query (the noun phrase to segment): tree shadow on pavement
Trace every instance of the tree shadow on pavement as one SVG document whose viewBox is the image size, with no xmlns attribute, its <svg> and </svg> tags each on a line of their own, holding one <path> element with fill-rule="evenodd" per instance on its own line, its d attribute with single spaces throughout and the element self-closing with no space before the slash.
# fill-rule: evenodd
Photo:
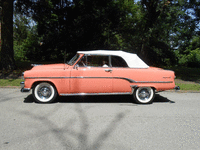
<svg viewBox="0 0 200 150">
<path fill-rule="evenodd" d="M 99 133 L 94 137 L 91 137 L 90 131 L 92 127 L 92 123 L 91 125 L 90 122 L 87 112 L 88 110 L 78 103 L 73 106 L 72 112 L 75 112 L 75 116 L 71 114 L 71 118 L 64 120 L 63 119 L 60 123 L 64 125 L 63 126 L 59 126 L 61 125 L 57 123 L 55 117 L 50 117 L 52 116 L 60 111 L 62 106 L 64 105 L 55 105 L 55 107 L 51 107 L 51 109 L 49 109 L 49 112 L 41 113 L 24 110 L 25 111 L 19 111 L 15 110 L 20 114 L 29 117 L 29 121 L 31 120 L 40 124 L 42 128 L 38 129 L 38 132 L 36 132 L 32 134 L 27 135 L 27 137 L 21 137 L 22 139 L 26 141 L 28 139 L 32 138 L 34 139 L 40 137 L 44 137 L 43 139 L 48 142 L 49 141 L 44 138 L 50 136 L 56 139 L 54 141 L 58 141 L 60 146 L 63 148 L 68 149 L 73 149 L 92 150 L 96 149 L 97 150 L 101 148 L 107 140 L 118 127 L 123 120 L 127 114 L 127 112 L 125 111 L 119 112 L 113 115 L 111 119 L 111 120 L 108 121 L 108 125 L 103 128 L 102 127 L 98 129 Z M 29 98 L 28 102 L 32 101 L 32 97 L 31 95 L 27 97 Z M 27 128 L 34 128 L 36 127 L 30 124 Z M 93 142 L 88 142 L 92 139 L 90 138 L 93 138 Z M 52 145 L 56 144 L 53 142 L 51 142 Z M 74 119 L 75 117 L 76 115 L 76 119 Z M 41 112 L 42 110 L 39 109 Z M 75 140 L 76 142 L 73 141 Z"/>
</svg>

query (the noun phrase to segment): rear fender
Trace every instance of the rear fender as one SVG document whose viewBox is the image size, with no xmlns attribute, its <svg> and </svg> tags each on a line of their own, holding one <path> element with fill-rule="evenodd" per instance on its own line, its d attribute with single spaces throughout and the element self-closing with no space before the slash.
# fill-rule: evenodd
<svg viewBox="0 0 200 150">
<path fill-rule="evenodd" d="M 131 95 L 132 94 L 133 94 L 135 89 L 136 89 L 140 87 L 150 87 L 154 89 L 156 92 L 157 89 L 155 85 L 151 84 L 140 84 L 138 85 L 130 85 L 132 89 Z"/>
</svg>

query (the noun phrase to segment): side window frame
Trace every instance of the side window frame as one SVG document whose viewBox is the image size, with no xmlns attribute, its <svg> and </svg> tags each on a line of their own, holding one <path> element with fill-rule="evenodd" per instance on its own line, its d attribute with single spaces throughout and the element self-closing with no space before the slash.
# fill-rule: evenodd
<svg viewBox="0 0 200 150">
<path fill-rule="evenodd" d="M 112 67 L 115 68 L 129 68 L 127 63 L 123 58 L 119 56 L 111 56 L 111 58 L 110 62 Z M 121 59 L 122 60 L 124 61 L 122 62 L 124 66 L 113 66 L 113 62 L 114 58 L 114 57 L 118 58 L 117 57 Z"/>
<path fill-rule="evenodd" d="M 109 66 L 107 67 L 112 67 L 111 64 L 111 56 L 109 55 L 95 55 L 87 54 L 85 55 L 81 58 L 77 64 L 80 66 L 78 67 L 102 67 L 104 66 L 102 65 L 103 63 L 98 63 L 98 66 L 92 65 L 91 66 L 91 62 L 90 62 L 88 57 L 93 57 L 91 56 L 98 57 L 105 57 L 106 59 L 107 64 L 105 64 Z M 100 59 L 100 62 L 101 62 L 105 59 L 102 59 L 104 58 Z M 81 64 L 81 61 L 85 62 L 85 66 L 83 64 L 82 62 Z M 89 66 L 88 64 L 89 62 Z M 104 68 L 106 68 L 105 66 Z"/>
</svg>

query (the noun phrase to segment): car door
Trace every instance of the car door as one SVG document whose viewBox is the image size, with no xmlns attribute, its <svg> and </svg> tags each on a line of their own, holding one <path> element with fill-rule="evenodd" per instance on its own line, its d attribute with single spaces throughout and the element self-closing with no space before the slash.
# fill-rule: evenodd
<svg viewBox="0 0 200 150">
<path fill-rule="evenodd" d="M 133 70 L 129 68 L 127 64 L 124 60 L 124 59 L 118 56 L 112 56 L 111 59 L 112 70 L 113 82 L 113 93 L 131 93 L 132 90 L 130 86 L 130 83 L 134 81 L 133 80 L 132 81 L 131 76 L 134 76 L 133 71 Z"/>
<path fill-rule="evenodd" d="M 109 68 L 109 64 L 105 64 L 109 62 L 109 56 L 85 56 L 77 63 L 76 67 L 71 70 L 70 87 L 71 93 L 89 93 L 93 94 L 102 93 L 112 93 L 112 71 L 110 66 Z"/>
</svg>

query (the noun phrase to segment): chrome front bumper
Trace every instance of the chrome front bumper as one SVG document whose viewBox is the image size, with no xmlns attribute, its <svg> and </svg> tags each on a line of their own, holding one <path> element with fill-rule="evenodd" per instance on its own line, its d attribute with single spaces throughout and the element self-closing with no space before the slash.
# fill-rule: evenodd
<svg viewBox="0 0 200 150">
<path fill-rule="evenodd" d="M 24 88 L 25 84 L 24 85 L 24 81 L 20 83 L 21 88 L 21 92 L 29 92 L 31 90 L 28 88 Z"/>
</svg>

